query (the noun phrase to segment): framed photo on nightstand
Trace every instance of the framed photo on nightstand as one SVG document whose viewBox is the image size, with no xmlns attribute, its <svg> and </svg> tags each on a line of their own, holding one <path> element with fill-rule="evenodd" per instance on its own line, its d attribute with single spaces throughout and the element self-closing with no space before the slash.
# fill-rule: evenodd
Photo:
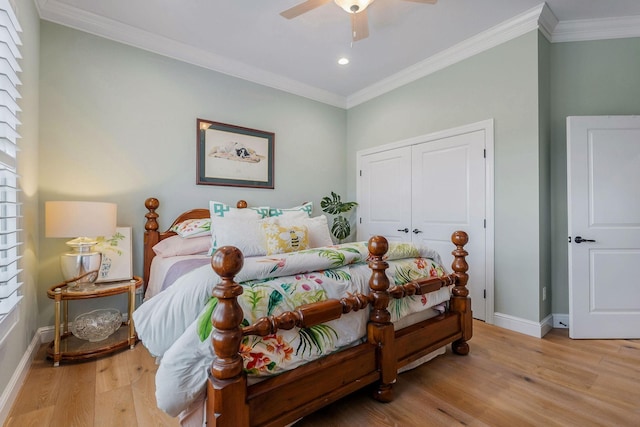
<svg viewBox="0 0 640 427">
<path fill-rule="evenodd" d="M 117 227 L 116 232 L 113 236 L 105 237 L 98 237 L 98 243 L 93 249 L 102 253 L 102 260 L 98 276 L 96 283 L 126 280 L 133 278 L 132 267 L 132 227 Z"/>
</svg>

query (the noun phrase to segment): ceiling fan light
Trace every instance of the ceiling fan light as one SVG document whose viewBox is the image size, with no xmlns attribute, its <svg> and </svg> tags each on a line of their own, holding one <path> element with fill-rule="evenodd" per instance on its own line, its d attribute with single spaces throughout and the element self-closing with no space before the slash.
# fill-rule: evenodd
<svg viewBox="0 0 640 427">
<path fill-rule="evenodd" d="M 348 13 L 356 13 L 360 12 L 368 7 L 374 0 L 334 0 L 334 2 Z"/>
</svg>

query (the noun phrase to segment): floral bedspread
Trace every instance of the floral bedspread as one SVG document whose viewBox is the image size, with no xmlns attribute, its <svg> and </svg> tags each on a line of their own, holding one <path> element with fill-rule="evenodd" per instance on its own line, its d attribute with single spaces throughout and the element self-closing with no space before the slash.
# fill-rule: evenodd
<svg viewBox="0 0 640 427">
<path fill-rule="evenodd" d="M 163 357 L 157 375 L 157 398 L 159 406 L 174 416 L 203 391 L 207 376 L 207 370 L 214 357 L 209 337 L 211 330 L 211 314 L 217 302 L 210 294 L 218 279 L 210 266 L 203 266 L 180 278 L 169 288 L 144 303 L 134 314 L 134 320 L 139 337 L 152 354 Z M 357 292 L 369 294 L 368 281 L 372 273 L 367 264 L 368 250 L 366 242 L 357 242 L 267 257 L 253 257 L 245 259 L 244 267 L 235 280 L 243 285 L 243 294 L 237 299 L 244 312 L 243 325 L 250 325 L 263 316 L 276 315 L 304 304 L 340 297 Z M 303 329 L 283 330 L 266 337 L 244 337 L 241 347 L 246 372 L 253 376 L 270 376 L 296 367 L 347 346 L 358 344 L 366 334 L 368 310 L 343 315 L 340 319 Z M 445 273 L 438 254 L 430 249 L 409 244 L 391 242 L 386 258 L 389 266 L 386 272 L 392 284 L 401 284 L 423 276 L 440 276 Z M 409 314 L 424 310 L 449 299 L 450 289 L 445 288 L 429 294 L 391 301 L 389 308 L 393 321 Z"/>
</svg>

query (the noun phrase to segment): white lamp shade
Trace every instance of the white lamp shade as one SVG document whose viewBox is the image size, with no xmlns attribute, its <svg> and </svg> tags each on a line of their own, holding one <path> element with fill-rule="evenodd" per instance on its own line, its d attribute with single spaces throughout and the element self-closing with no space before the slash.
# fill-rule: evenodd
<svg viewBox="0 0 640 427">
<path fill-rule="evenodd" d="M 45 236 L 63 238 L 90 237 L 105 236 L 109 237 L 115 234 L 117 218 L 117 206 L 115 203 L 72 201 L 50 201 L 45 203 Z"/>
</svg>

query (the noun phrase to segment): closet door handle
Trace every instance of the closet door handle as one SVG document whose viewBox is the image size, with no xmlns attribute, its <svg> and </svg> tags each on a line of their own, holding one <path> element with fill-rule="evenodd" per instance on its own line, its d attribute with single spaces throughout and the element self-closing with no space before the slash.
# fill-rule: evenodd
<svg viewBox="0 0 640 427">
<path fill-rule="evenodd" d="M 396 231 L 401 232 L 408 233 L 409 231 L 409 229 L 407 228 L 403 228 L 405 229 L 399 229 Z"/>
<path fill-rule="evenodd" d="M 585 239 L 580 236 L 576 236 L 574 240 L 577 244 L 584 242 L 595 242 L 595 240 L 591 239 Z"/>
<path fill-rule="evenodd" d="M 415 234 L 423 233 L 422 232 L 422 231 L 416 228 L 416 230 L 415 228 L 412 232 Z"/>
</svg>

